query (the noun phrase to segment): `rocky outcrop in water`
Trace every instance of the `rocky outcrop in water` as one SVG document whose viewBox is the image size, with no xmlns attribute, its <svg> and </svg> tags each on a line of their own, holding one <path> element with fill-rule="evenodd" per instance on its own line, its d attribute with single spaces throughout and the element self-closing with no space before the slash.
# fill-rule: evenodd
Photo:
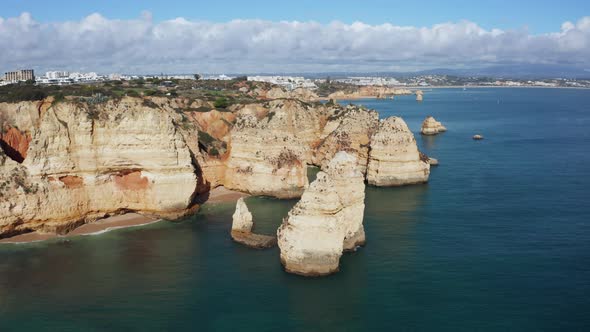
<svg viewBox="0 0 590 332">
<path fill-rule="evenodd" d="M 252 229 L 254 225 L 252 219 L 252 215 L 248 209 L 244 200 L 244 198 L 240 198 L 237 202 L 235 211 L 232 218 L 232 223 L 231 236 L 234 241 L 253 248 L 260 249 L 269 248 L 275 246 L 277 242 L 276 237 L 252 233 Z"/>
<path fill-rule="evenodd" d="M 428 181 L 430 171 L 430 167 L 428 161 L 421 158 L 414 136 L 404 121 L 398 117 L 390 117 L 380 121 L 378 130 L 371 138 L 370 144 L 371 148 L 368 165 L 367 174 L 367 180 L 369 184 L 379 186 L 397 186 L 410 184 L 423 183 Z"/>
<path fill-rule="evenodd" d="M 111 101 L 96 105 L 62 102 L 50 106 L 32 102 L 20 103 L 18 108 L 8 104 L 0 104 L 0 110 L 7 121 L 30 133 L 31 137 L 28 150 L 22 152 L 22 163 L 6 154 L 4 148 L 0 159 L 0 197 L 0 237 L 35 231 L 63 233 L 80 224 L 106 215 L 126 211 L 133 211 L 163 217 L 178 217 L 188 211 L 198 184 L 196 172 L 191 154 L 170 113 L 143 105 L 141 99 L 125 98 L 117 102 Z M 17 150 L 23 145 L 17 144 L 12 149 Z"/>
<path fill-rule="evenodd" d="M 439 133 L 444 132 L 448 129 L 444 126 L 432 116 L 428 116 L 423 122 L 421 128 L 421 133 L 424 135 L 435 135 Z"/>
<path fill-rule="evenodd" d="M 293 273 L 308 276 L 320 276 L 336 272 L 339 268 L 339 260 L 344 250 L 353 250 L 356 246 L 364 244 L 365 238 L 363 224 L 365 187 L 363 175 L 358 168 L 358 163 L 354 155 L 342 151 L 336 154 L 324 170 L 319 172 L 315 181 L 310 184 L 303 194 L 300 201 L 295 205 L 277 231 L 277 235 L 281 261 L 287 271 Z"/>
</svg>

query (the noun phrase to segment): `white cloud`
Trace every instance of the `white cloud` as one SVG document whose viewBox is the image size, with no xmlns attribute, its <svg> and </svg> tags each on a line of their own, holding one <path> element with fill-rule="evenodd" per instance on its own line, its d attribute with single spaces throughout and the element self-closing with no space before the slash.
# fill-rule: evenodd
<svg viewBox="0 0 590 332">
<path fill-rule="evenodd" d="M 154 23 L 150 12 L 144 12 L 136 20 L 112 20 L 95 13 L 78 21 L 47 23 L 36 22 L 28 12 L 12 18 L 0 18 L 0 63 L 3 70 L 30 67 L 40 70 L 57 69 L 156 73 L 161 72 L 252 72 L 271 71 L 284 72 L 307 71 L 365 71 L 408 70 L 437 67 L 455 68 L 499 64 L 565 64 L 586 67 L 590 66 L 590 17 L 584 17 L 576 23 L 564 22 L 558 32 L 533 36 L 526 29 L 505 31 L 497 29 L 486 30 L 474 23 L 467 21 L 444 23 L 428 27 L 395 26 L 390 24 L 370 25 L 360 22 L 349 24 L 334 22 L 327 24 L 291 21 L 234 20 L 226 23 L 196 22 L 180 18 Z"/>
</svg>

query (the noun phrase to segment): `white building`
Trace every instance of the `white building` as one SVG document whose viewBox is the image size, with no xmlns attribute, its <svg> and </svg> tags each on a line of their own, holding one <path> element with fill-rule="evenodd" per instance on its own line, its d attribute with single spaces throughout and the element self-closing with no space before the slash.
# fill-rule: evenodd
<svg viewBox="0 0 590 332">
<path fill-rule="evenodd" d="M 292 90 L 298 88 L 317 89 L 316 84 L 311 80 L 303 77 L 281 76 L 248 76 L 248 81 L 252 81 L 265 82 L 281 86 L 288 90 Z"/>
<path fill-rule="evenodd" d="M 48 79 L 53 79 L 66 78 L 70 76 L 69 72 L 65 71 L 49 71 L 45 73 L 45 77 Z"/>
</svg>

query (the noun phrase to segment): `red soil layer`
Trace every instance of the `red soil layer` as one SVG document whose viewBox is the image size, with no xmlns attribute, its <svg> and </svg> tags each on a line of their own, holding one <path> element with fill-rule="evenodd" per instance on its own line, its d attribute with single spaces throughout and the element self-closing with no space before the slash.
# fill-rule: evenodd
<svg viewBox="0 0 590 332">
<path fill-rule="evenodd" d="M 124 190 L 139 190 L 148 188 L 149 184 L 147 177 L 141 177 L 141 171 L 134 171 L 129 172 L 125 173 L 122 173 L 114 177 L 115 182 L 118 188 Z"/>
<path fill-rule="evenodd" d="M 9 126 L 5 126 L 3 133 L 0 133 L 0 146 L 4 151 L 6 155 L 17 162 L 21 163 L 25 160 L 31 139 L 30 133 L 22 132 L 16 128 Z"/>
</svg>

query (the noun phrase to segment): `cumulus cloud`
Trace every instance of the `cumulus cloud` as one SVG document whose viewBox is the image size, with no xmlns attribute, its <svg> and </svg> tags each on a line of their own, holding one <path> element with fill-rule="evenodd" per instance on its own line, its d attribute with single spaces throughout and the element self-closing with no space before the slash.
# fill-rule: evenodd
<svg viewBox="0 0 590 332">
<path fill-rule="evenodd" d="M 590 17 L 585 17 L 574 23 L 565 21 L 558 32 L 534 35 L 525 30 L 487 30 L 470 21 L 443 23 L 428 27 L 396 26 L 391 24 L 371 25 L 360 22 L 349 24 L 338 22 L 322 24 L 316 22 L 244 20 L 216 23 L 188 20 L 181 18 L 154 23 L 150 13 L 144 12 L 137 20 L 115 20 L 106 18 L 99 14 L 92 14 L 78 21 L 39 23 L 28 12 L 12 18 L 0 18 L 0 63 L 3 70 L 30 67 L 40 70 L 56 69 L 135 73 L 184 72 L 242 72 L 353 71 L 382 71 L 411 70 L 438 67 L 459 68 L 499 64 L 564 64 L 590 68 Z"/>
</svg>

